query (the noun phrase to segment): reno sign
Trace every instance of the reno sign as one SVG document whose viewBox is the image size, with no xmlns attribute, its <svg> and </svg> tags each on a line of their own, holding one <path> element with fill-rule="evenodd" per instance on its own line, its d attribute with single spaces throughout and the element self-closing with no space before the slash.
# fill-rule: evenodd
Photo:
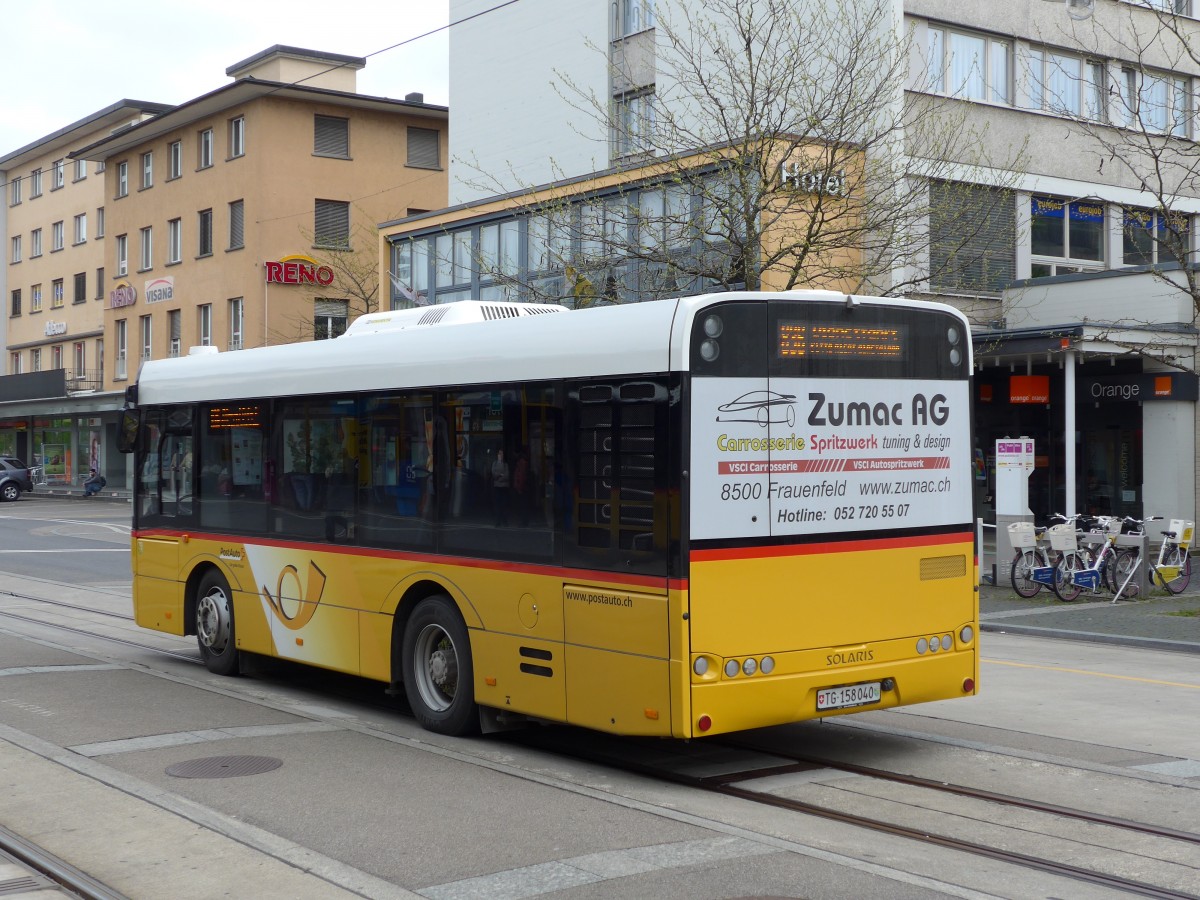
<svg viewBox="0 0 1200 900">
<path fill-rule="evenodd" d="M 316 260 L 303 255 L 291 255 L 276 261 L 265 262 L 266 282 L 290 285 L 303 285 L 310 284 L 324 286 L 330 285 L 334 278 L 333 270 L 327 266 L 318 264 Z"/>
</svg>

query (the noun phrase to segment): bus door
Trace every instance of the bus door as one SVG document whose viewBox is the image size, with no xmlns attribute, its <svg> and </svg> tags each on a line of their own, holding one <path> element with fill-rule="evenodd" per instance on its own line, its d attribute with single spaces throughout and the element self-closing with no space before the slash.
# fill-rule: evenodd
<svg viewBox="0 0 1200 900">
<path fill-rule="evenodd" d="M 135 608 L 138 625 L 180 633 L 183 629 L 179 550 L 184 534 L 193 527 L 193 465 L 192 412 L 189 406 L 171 410 L 151 410 L 146 413 L 137 460 L 135 510 L 136 535 L 134 544 Z"/>
</svg>

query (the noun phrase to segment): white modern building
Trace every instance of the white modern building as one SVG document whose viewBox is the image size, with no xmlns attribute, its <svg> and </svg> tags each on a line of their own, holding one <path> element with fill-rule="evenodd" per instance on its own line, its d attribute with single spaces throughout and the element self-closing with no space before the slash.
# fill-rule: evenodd
<svg viewBox="0 0 1200 900">
<path fill-rule="evenodd" d="M 1174 170 L 1163 183 L 1153 181 L 1154 161 L 1185 158 L 1200 135 L 1196 114 L 1200 69 L 1181 48 L 1200 50 L 1200 0 L 1019 0 L 967 3 L 958 0 L 882 0 L 872 20 L 906 45 L 908 61 L 892 102 L 935 109 L 973 136 L 961 157 L 936 160 L 939 177 L 929 180 L 928 240 L 922 252 L 903 259 L 905 292 L 954 302 L 977 323 L 977 451 L 981 459 L 980 514 L 990 517 L 994 440 L 1026 433 L 1038 442 L 1030 505 L 1037 518 L 1070 510 L 1196 518 L 1196 315 L 1192 296 L 1153 276 L 1113 277 L 1178 265 L 1159 238 L 1169 231 L 1185 242 L 1193 262 L 1200 201 L 1200 171 Z M 592 0 L 565 4 L 549 0 L 527 0 L 468 20 L 452 29 L 450 81 L 456 120 L 450 139 L 450 203 L 464 205 L 612 169 L 645 155 L 636 136 L 682 108 L 677 72 L 681 53 L 698 54 L 716 6 L 754 7 L 752 0 Z M 796 0 L 797 16 L 826 21 L 842 4 Z M 463 20 L 492 6 L 484 0 L 451 0 L 451 21 Z M 676 35 L 692 22 L 698 42 L 683 52 L 666 39 L 664 21 Z M 931 146 L 910 136 L 907 152 L 917 172 Z M 694 122 L 730 112 L 715 106 L 686 109 Z M 1165 386 L 1160 394 L 1129 388 L 1148 379 Z M 713 56 L 706 70 L 720 80 L 723 64 Z"/>
</svg>

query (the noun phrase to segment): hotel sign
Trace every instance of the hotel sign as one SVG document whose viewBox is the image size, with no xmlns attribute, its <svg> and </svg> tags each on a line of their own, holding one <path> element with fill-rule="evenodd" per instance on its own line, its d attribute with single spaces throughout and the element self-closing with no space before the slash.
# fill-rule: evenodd
<svg viewBox="0 0 1200 900">
<path fill-rule="evenodd" d="M 780 182 L 782 187 L 802 191 L 808 193 L 822 194 L 834 197 L 845 197 L 849 195 L 849 186 L 845 170 L 840 170 L 836 173 L 830 173 L 813 170 L 803 171 L 800 164 L 783 162 L 781 166 Z"/>
<path fill-rule="evenodd" d="M 301 285 L 310 284 L 324 286 L 328 286 L 334 281 L 334 271 L 328 266 L 322 265 L 310 257 L 299 255 L 291 255 L 276 261 L 265 262 L 266 282 L 290 285 Z"/>
</svg>

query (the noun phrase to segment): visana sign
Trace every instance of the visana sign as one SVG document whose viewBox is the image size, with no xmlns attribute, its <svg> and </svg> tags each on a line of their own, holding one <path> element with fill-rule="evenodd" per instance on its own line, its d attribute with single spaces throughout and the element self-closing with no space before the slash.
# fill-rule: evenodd
<svg viewBox="0 0 1200 900">
<path fill-rule="evenodd" d="M 802 171 L 800 163 L 790 163 L 784 162 L 781 166 L 781 185 L 785 188 L 837 197 L 848 197 L 849 189 L 845 169 L 839 170 L 836 174 L 820 172 L 815 170 Z"/>
</svg>

